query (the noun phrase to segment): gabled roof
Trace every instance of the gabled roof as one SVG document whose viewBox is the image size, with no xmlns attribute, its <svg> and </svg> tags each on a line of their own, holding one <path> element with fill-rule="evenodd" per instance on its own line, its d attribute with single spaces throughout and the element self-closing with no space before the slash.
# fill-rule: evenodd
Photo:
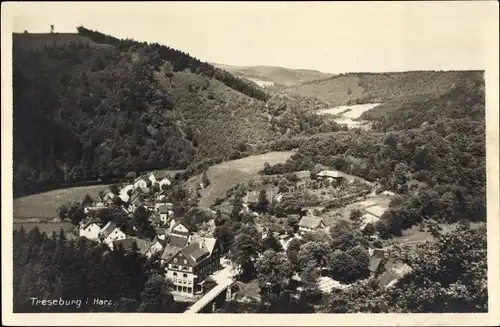
<svg viewBox="0 0 500 327">
<path fill-rule="evenodd" d="M 209 251 L 205 248 L 200 246 L 200 244 L 196 242 L 192 242 L 192 243 L 183 249 L 182 248 L 182 252 L 190 262 L 190 264 L 194 266 L 195 265 L 204 258 L 210 255 Z"/>
<path fill-rule="evenodd" d="M 170 234 L 166 236 L 166 243 L 169 245 L 181 248 L 183 248 L 187 245 L 188 241 L 188 239 L 189 238 L 176 235 Z"/>
<path fill-rule="evenodd" d="M 382 259 L 377 257 L 372 257 L 370 260 L 369 270 L 373 273 L 377 271 L 382 261 Z"/>
<path fill-rule="evenodd" d="M 111 221 L 107 223 L 101 231 L 100 234 L 101 235 L 105 238 L 107 238 L 117 227 L 115 222 Z"/>
<path fill-rule="evenodd" d="M 182 250 L 182 248 L 170 245 L 166 245 L 161 257 L 162 260 L 166 260 L 167 261 L 174 257 L 174 256 Z"/>
<path fill-rule="evenodd" d="M 197 235 L 193 235 L 191 239 L 193 243 L 195 242 L 202 245 L 211 255 L 214 250 L 216 245 L 217 240 L 216 238 L 208 237 L 204 237 Z"/>
<path fill-rule="evenodd" d="M 168 178 L 168 173 L 161 171 L 157 171 L 159 172 L 155 172 L 151 173 L 154 177 L 157 180 L 155 181 L 160 181 L 166 178 Z"/>
<path fill-rule="evenodd" d="M 315 229 L 319 227 L 323 221 L 322 219 L 314 216 L 306 216 L 302 217 L 299 223 L 299 226 L 308 228 Z"/>
<path fill-rule="evenodd" d="M 99 224 L 101 223 L 101 219 L 99 217 L 95 217 L 90 219 L 81 226 L 81 229 L 85 229 L 86 228 L 92 224 L 96 224 L 99 228 L 100 227 Z"/>
</svg>

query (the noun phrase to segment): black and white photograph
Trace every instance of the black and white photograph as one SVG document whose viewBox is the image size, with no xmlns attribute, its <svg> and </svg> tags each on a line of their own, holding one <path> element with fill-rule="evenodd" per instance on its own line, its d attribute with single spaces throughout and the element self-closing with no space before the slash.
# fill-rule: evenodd
<svg viewBox="0 0 500 327">
<path fill-rule="evenodd" d="M 132 313 L 136 323 L 149 324 L 145 317 L 162 317 L 161 324 L 178 324 L 187 316 L 205 325 L 227 316 L 238 326 L 268 324 L 283 316 L 291 324 L 313 324 L 319 315 L 323 324 L 337 325 L 348 313 L 363 316 L 368 326 L 385 314 L 477 314 L 487 323 L 498 324 L 498 203 L 498 3 L 491 1 L 291 2 L 184 2 L 43 2 L 2 4 L 2 18 L 7 11 L 12 16 L 6 33 L 2 24 L 2 205 L 2 262 L 2 287 L 10 289 L 8 315 L 31 314 L 30 326 L 53 314 L 87 313 L 86 317 L 58 319 L 57 324 L 86 324 L 103 313 Z M 480 324 L 473 315 L 454 324 Z M 121 324 L 131 323 L 127 315 L 117 316 Z"/>
</svg>

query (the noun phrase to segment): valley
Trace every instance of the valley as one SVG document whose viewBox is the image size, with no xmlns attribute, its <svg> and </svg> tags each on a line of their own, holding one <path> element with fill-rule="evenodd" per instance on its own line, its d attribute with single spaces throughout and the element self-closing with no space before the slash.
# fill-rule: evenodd
<svg viewBox="0 0 500 327">
<path fill-rule="evenodd" d="M 238 67 L 204 62 L 170 46 L 118 38 L 79 26 L 77 34 L 14 34 L 14 229 L 14 309 L 21 313 L 30 311 L 25 295 L 62 294 L 110 298 L 115 304 L 100 308 L 84 307 L 78 312 L 188 312 L 253 313 L 460 312 L 487 311 L 486 266 L 486 171 L 484 71 L 411 71 L 407 72 L 326 74 L 318 71 L 268 66 Z M 100 180 L 115 180 L 112 184 L 57 189 L 60 185 Z M 475 296 L 463 297 L 449 285 L 459 285 Z M 433 309 L 428 301 L 443 303 L 443 308 Z M 424 276 L 434 282 L 423 284 Z"/>
</svg>

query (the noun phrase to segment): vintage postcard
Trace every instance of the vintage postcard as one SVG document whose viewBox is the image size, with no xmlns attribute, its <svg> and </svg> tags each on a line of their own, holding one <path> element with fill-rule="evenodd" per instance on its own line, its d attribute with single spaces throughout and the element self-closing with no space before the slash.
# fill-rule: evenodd
<svg viewBox="0 0 500 327">
<path fill-rule="evenodd" d="M 497 1 L 440 2 L 185 2 L 63 2 L 2 3 L 2 311 L 5 325 L 171 325 L 181 326 L 335 325 L 467 325 L 499 325 L 499 206 L 498 5 Z"/>
</svg>

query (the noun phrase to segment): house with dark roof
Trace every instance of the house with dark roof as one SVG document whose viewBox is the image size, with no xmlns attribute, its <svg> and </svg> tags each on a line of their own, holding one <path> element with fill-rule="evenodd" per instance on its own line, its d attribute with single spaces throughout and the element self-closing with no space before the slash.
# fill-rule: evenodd
<svg viewBox="0 0 500 327">
<path fill-rule="evenodd" d="M 173 216 L 173 212 L 170 207 L 165 204 L 158 207 L 158 212 L 161 222 L 162 225 L 166 225 L 168 221 L 169 217 Z"/>
<path fill-rule="evenodd" d="M 185 247 L 179 248 L 168 244 L 162 255 L 165 264 L 166 272 L 166 277 L 173 281 L 174 287 L 174 291 L 188 297 L 203 293 L 201 283 L 209 276 L 220 269 L 221 248 L 217 239 L 208 237 L 193 236 Z"/>
<path fill-rule="evenodd" d="M 389 257 L 388 252 L 382 249 L 369 249 L 370 260 L 369 265 L 369 269 L 371 273 L 375 276 L 376 276 L 380 275 L 383 271 Z"/>
<path fill-rule="evenodd" d="M 324 222 L 321 218 L 315 216 L 309 215 L 302 217 L 300 221 L 299 222 L 299 232 L 302 233 L 315 231 L 326 228 L 326 226 Z"/>
</svg>

